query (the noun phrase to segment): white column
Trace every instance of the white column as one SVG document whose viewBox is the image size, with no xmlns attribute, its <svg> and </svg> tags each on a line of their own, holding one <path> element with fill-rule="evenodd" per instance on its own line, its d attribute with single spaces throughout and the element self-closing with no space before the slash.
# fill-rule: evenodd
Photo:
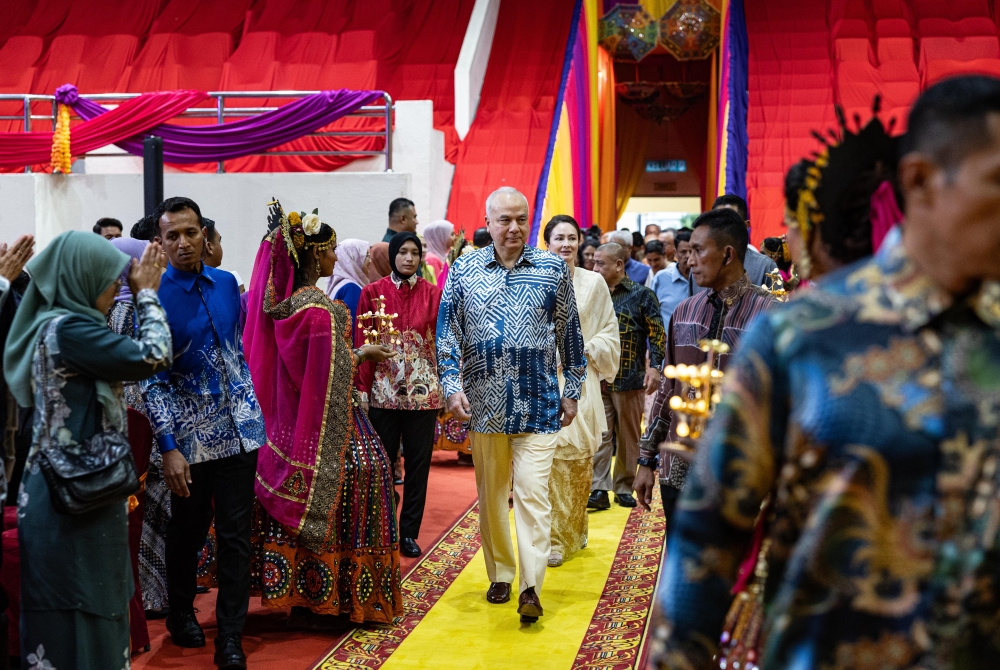
<svg viewBox="0 0 1000 670">
<path fill-rule="evenodd" d="M 472 125 L 478 106 L 496 28 L 500 4 L 500 0 L 476 0 L 456 66 L 454 75 L 455 97 L 455 126 L 460 139 L 464 139 Z M 544 11 L 540 6 L 539 11 Z"/>
</svg>

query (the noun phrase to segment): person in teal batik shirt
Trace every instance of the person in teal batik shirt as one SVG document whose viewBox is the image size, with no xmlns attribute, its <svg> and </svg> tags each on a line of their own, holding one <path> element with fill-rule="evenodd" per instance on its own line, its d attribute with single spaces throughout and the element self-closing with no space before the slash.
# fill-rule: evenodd
<svg viewBox="0 0 1000 670">
<path fill-rule="evenodd" d="M 924 93 L 911 112 L 899 177 L 907 214 L 901 230 L 889 234 L 877 256 L 826 275 L 810 291 L 763 316 L 747 334 L 727 374 L 724 396 L 697 452 L 674 519 L 658 606 L 663 616 L 653 654 L 655 667 L 710 668 L 732 597 L 730 593 L 763 499 L 773 496 L 761 653 L 755 664 L 763 670 L 984 669 L 1000 666 L 1000 211 L 1000 79 L 965 77 L 941 82 Z"/>
</svg>

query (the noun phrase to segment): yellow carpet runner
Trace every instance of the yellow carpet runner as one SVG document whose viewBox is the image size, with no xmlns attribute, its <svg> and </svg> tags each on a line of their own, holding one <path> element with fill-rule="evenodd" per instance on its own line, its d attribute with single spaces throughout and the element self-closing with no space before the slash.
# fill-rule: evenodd
<svg viewBox="0 0 1000 670">
<path fill-rule="evenodd" d="M 313 667 L 319 670 L 374 668 L 393 670 L 434 667 L 490 670 L 494 668 L 530 667 L 534 670 L 567 670 L 571 668 L 637 667 L 645 640 L 650 605 L 657 581 L 662 550 L 663 518 L 658 502 L 650 514 L 613 505 L 610 510 L 590 514 L 589 546 L 558 567 L 548 569 L 541 597 L 545 613 L 535 625 L 520 624 L 515 594 L 507 605 L 492 605 L 484 599 L 489 583 L 478 535 L 478 515 L 475 507 L 465 514 L 403 581 L 405 613 L 392 626 L 358 629 L 333 648 Z"/>
</svg>

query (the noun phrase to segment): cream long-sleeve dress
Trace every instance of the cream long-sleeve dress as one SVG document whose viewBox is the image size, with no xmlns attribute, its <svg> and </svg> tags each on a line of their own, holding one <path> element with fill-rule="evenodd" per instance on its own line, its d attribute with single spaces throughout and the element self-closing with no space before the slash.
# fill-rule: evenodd
<svg viewBox="0 0 1000 670">
<path fill-rule="evenodd" d="M 612 381 L 617 373 L 620 360 L 619 326 L 607 284 L 600 274 L 577 267 L 573 273 L 573 282 L 587 359 L 587 372 L 575 420 L 559 432 L 550 480 L 549 496 L 552 507 L 551 545 L 553 553 L 560 553 L 564 559 L 585 546 L 588 529 L 586 507 L 592 480 L 593 456 L 607 426 L 601 394 L 601 380 Z"/>
</svg>

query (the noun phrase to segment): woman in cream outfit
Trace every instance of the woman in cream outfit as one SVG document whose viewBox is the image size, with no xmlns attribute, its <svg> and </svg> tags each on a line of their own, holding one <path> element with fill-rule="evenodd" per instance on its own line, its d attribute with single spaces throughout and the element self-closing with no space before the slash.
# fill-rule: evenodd
<svg viewBox="0 0 1000 670">
<path fill-rule="evenodd" d="M 594 453 L 607 426 L 600 388 L 602 380 L 611 381 L 617 374 L 620 358 L 619 326 L 607 284 L 600 274 L 578 267 L 578 250 L 582 237 L 578 224 L 571 216 L 557 215 L 550 220 L 543 231 L 548 249 L 565 260 L 571 271 L 587 359 L 587 373 L 575 420 L 560 431 L 550 478 L 549 493 L 552 510 L 550 567 L 557 567 L 574 553 L 586 546 L 588 529 L 587 505 L 592 477 Z"/>
</svg>

